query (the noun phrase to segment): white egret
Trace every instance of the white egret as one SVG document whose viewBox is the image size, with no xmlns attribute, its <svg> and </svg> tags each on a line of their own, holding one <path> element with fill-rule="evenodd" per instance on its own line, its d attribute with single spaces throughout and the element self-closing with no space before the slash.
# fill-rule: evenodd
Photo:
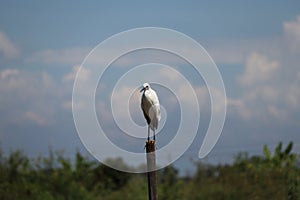
<svg viewBox="0 0 300 200">
<path fill-rule="evenodd" d="M 150 127 L 153 132 L 153 138 L 155 141 L 155 131 L 157 130 L 158 124 L 161 118 L 160 107 L 159 101 L 156 92 L 152 89 L 148 83 L 145 83 L 144 82 L 143 87 L 140 92 L 143 92 L 141 100 L 141 107 L 143 111 L 143 113 L 148 125 L 148 142 L 150 139 Z"/>
</svg>

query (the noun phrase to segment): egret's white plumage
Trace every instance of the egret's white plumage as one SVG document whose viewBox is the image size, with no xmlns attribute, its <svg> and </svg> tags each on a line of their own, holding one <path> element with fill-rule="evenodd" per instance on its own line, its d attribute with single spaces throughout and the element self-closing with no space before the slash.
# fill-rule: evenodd
<svg viewBox="0 0 300 200">
<path fill-rule="evenodd" d="M 154 134 L 154 141 L 155 139 L 155 131 L 157 130 L 158 124 L 161 118 L 160 107 L 159 101 L 156 92 L 152 89 L 148 83 L 144 83 L 141 92 L 143 92 L 141 100 L 141 107 L 143 111 L 143 113 L 146 119 L 148 126 L 148 141 L 150 138 L 150 127 Z"/>
</svg>

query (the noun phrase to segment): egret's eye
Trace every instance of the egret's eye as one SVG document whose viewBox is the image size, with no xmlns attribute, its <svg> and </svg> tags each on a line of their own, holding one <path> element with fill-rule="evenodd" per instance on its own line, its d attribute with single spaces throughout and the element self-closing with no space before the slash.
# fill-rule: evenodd
<svg viewBox="0 0 300 200">
<path fill-rule="evenodd" d="M 150 87 L 148 86 L 144 87 L 147 89 Z"/>
</svg>

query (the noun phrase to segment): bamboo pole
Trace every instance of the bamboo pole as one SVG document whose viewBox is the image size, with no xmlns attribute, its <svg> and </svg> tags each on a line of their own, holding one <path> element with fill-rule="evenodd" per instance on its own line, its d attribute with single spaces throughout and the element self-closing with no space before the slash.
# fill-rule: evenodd
<svg viewBox="0 0 300 200">
<path fill-rule="evenodd" d="M 157 185 L 156 169 L 156 165 L 155 146 L 155 140 L 147 140 L 146 143 L 146 152 L 147 162 L 147 166 L 148 190 L 148 194 L 149 200 L 158 200 Z"/>
</svg>

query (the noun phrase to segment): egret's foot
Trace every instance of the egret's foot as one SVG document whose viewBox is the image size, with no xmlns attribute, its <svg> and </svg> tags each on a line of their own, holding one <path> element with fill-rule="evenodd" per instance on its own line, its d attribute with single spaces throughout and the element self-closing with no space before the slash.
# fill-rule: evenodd
<svg viewBox="0 0 300 200">
<path fill-rule="evenodd" d="M 150 140 L 149 142 L 153 144 L 157 143 L 156 142 L 155 140 Z"/>
<path fill-rule="evenodd" d="M 154 140 L 147 140 L 146 142 L 146 146 L 148 144 L 155 144 L 157 142 Z"/>
</svg>

